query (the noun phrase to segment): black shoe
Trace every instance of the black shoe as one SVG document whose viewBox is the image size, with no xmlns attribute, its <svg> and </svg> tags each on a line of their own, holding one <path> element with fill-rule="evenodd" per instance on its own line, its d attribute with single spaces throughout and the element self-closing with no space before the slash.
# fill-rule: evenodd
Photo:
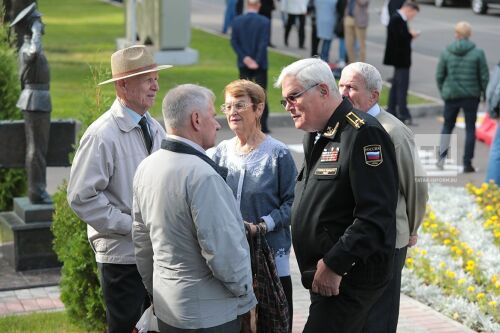
<svg viewBox="0 0 500 333">
<path fill-rule="evenodd" d="M 471 165 L 464 165 L 464 167 L 463 172 L 466 173 L 474 173 L 476 171 L 474 167 Z"/>
</svg>

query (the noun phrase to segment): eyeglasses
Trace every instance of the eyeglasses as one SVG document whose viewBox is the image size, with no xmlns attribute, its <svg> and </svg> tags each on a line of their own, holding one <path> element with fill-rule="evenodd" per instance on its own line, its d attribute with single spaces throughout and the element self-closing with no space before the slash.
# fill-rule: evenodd
<svg viewBox="0 0 500 333">
<path fill-rule="evenodd" d="M 297 99 L 311 89 L 319 85 L 321 83 L 317 83 L 307 88 L 302 91 L 295 94 L 290 95 L 281 100 L 280 103 L 285 109 L 289 103 L 290 104 L 294 105 L 297 103 Z"/>
<path fill-rule="evenodd" d="M 226 103 L 222 104 L 220 108 L 221 112 L 227 115 L 229 115 L 233 113 L 233 112 L 240 113 L 244 111 L 245 111 L 248 106 L 253 105 L 253 103 L 241 102 L 237 102 L 232 104 L 230 103 Z"/>
</svg>

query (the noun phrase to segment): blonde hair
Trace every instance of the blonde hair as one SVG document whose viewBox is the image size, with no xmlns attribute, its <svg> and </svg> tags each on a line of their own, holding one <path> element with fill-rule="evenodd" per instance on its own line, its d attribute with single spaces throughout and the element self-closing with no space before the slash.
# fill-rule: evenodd
<svg viewBox="0 0 500 333">
<path fill-rule="evenodd" d="M 455 26 L 455 32 L 459 38 L 464 39 L 468 39 L 471 35 L 471 24 L 465 21 L 459 21 Z"/>
<path fill-rule="evenodd" d="M 260 86 L 254 82 L 243 79 L 233 81 L 227 85 L 224 89 L 224 95 L 228 94 L 234 97 L 241 97 L 248 96 L 251 100 L 254 105 L 254 110 L 256 109 L 257 105 L 261 103 L 265 103 L 266 99 L 266 95 L 264 89 Z"/>
</svg>

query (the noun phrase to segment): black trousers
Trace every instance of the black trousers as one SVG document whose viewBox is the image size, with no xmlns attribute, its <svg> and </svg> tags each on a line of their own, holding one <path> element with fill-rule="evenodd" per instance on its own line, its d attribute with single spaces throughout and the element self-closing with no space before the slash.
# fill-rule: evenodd
<svg viewBox="0 0 500 333">
<path fill-rule="evenodd" d="M 290 319 L 290 325 L 289 332 L 293 331 L 292 330 L 293 316 L 293 300 L 292 283 L 291 276 L 283 276 L 285 277 L 280 277 L 280 281 L 284 290 L 285 295 L 287 300 Z"/>
<path fill-rule="evenodd" d="M 296 17 L 299 21 L 298 33 L 299 43 L 299 48 L 304 48 L 305 38 L 305 14 L 301 14 L 297 15 L 293 14 L 288 14 L 288 16 L 285 28 L 285 38 L 284 36 L 285 45 L 288 46 L 288 41 L 290 32 L 292 27 L 295 23 Z"/>
<path fill-rule="evenodd" d="M 392 85 L 390 90 L 389 97 L 388 107 L 387 111 L 394 115 L 402 121 L 408 120 L 412 119 L 407 106 L 407 94 L 409 86 L 409 78 L 410 68 L 399 68 L 395 67 Z"/>
<path fill-rule="evenodd" d="M 444 108 L 444 124 L 441 132 L 440 149 L 440 158 L 445 158 L 447 155 L 450 142 L 450 136 L 455 126 L 457 117 L 460 110 L 463 108 L 466 128 L 465 149 L 464 148 L 463 162 L 464 166 L 470 166 L 474 155 L 475 145 L 475 125 L 477 117 L 477 111 L 479 103 L 479 98 L 474 97 L 470 98 L 462 98 L 451 100 L 446 100 Z"/>
<path fill-rule="evenodd" d="M 269 131 L 268 125 L 267 123 L 269 112 L 268 104 L 267 99 L 267 69 L 258 69 L 254 70 L 244 67 L 239 69 L 239 75 L 240 79 L 245 79 L 253 81 L 263 88 L 266 93 L 266 98 L 264 110 L 260 121 L 261 123 L 261 128 L 264 133 L 268 133 Z"/>
<path fill-rule="evenodd" d="M 43 197 L 46 191 L 46 156 L 48 148 L 50 131 L 50 112 L 34 111 L 28 111 L 24 110 L 23 113 L 25 124 L 26 150 L 26 158 L 25 162 L 28 180 L 28 194 L 31 201 L 34 202 L 40 201 Z"/>
<path fill-rule="evenodd" d="M 395 254 L 393 266 L 393 275 L 387 287 L 380 298 L 376 302 L 369 313 L 364 332 L 367 333 L 396 333 L 399 314 L 401 282 L 401 273 L 404 266 L 407 252 L 407 246 L 399 249 L 395 249 Z"/>
<path fill-rule="evenodd" d="M 174 327 L 169 325 L 158 319 L 158 326 L 161 333 L 239 333 L 241 325 L 239 317 L 234 320 L 214 327 L 197 329 L 183 329 Z"/>
<path fill-rule="evenodd" d="M 387 285 L 372 289 L 364 289 L 352 286 L 344 282 L 341 282 L 340 291 L 339 295 L 330 297 L 324 297 L 311 292 L 311 303 L 309 311 L 309 315 L 303 333 L 362 333 L 370 309 L 377 300 L 382 294 Z"/>
<path fill-rule="evenodd" d="M 148 296 L 140 275 L 135 264 L 128 265 L 122 264 L 115 264 L 97 263 L 100 275 L 100 280 L 106 306 L 107 330 L 108 333 L 131 333 L 143 312 L 150 304 Z"/>
</svg>

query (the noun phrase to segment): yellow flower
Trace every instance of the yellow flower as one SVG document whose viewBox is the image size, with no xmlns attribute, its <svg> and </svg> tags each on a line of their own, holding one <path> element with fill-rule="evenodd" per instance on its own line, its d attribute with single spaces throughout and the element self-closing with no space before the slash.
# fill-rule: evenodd
<svg viewBox="0 0 500 333">
<path fill-rule="evenodd" d="M 496 288 L 500 289 L 500 282 L 496 282 L 495 284 L 495 288 Z"/>
<path fill-rule="evenodd" d="M 423 227 L 426 228 L 430 226 L 430 222 L 426 221 L 424 222 L 423 223 Z"/>
<path fill-rule="evenodd" d="M 473 292 L 475 291 L 475 287 L 473 286 L 469 286 L 467 289 L 467 291 L 472 293 Z"/>
<path fill-rule="evenodd" d="M 438 225 L 435 223 L 434 223 L 429 226 L 433 229 L 437 229 Z"/>
<path fill-rule="evenodd" d="M 456 277 L 456 273 L 452 271 L 447 270 L 446 273 L 446 275 L 450 278 L 454 279 Z"/>
<path fill-rule="evenodd" d="M 493 211 L 493 206 L 489 205 L 488 204 L 485 208 L 487 212 Z"/>
<path fill-rule="evenodd" d="M 451 240 L 449 239 L 445 239 L 444 241 L 443 239 L 443 244 L 446 245 L 450 244 L 451 242 Z"/>
<path fill-rule="evenodd" d="M 491 281 L 494 285 L 496 283 L 498 278 L 496 274 L 495 274 L 491 277 Z"/>
<path fill-rule="evenodd" d="M 485 296 L 485 294 L 481 292 L 482 293 L 478 293 L 476 296 L 476 299 L 479 300 L 483 299 Z"/>
<path fill-rule="evenodd" d="M 458 280 L 457 283 L 459 285 L 461 285 L 465 283 L 465 280 L 466 279 L 462 278 Z"/>
<path fill-rule="evenodd" d="M 446 263 L 442 261 L 439 263 L 439 267 L 441 268 L 445 268 L 446 267 Z"/>
<path fill-rule="evenodd" d="M 420 253 L 423 257 L 424 256 L 427 254 L 427 250 L 423 249 L 422 249 Z"/>
<path fill-rule="evenodd" d="M 433 221 L 436 219 L 436 214 L 435 216 L 434 212 L 431 211 L 429 214 L 429 219 Z"/>
<path fill-rule="evenodd" d="M 497 302 L 493 300 L 489 302 L 488 301 L 488 305 L 493 306 L 493 307 L 496 306 Z"/>
<path fill-rule="evenodd" d="M 406 264 L 410 266 L 413 265 L 414 261 L 413 258 L 409 257 L 411 258 L 407 258 L 406 260 Z"/>
</svg>

